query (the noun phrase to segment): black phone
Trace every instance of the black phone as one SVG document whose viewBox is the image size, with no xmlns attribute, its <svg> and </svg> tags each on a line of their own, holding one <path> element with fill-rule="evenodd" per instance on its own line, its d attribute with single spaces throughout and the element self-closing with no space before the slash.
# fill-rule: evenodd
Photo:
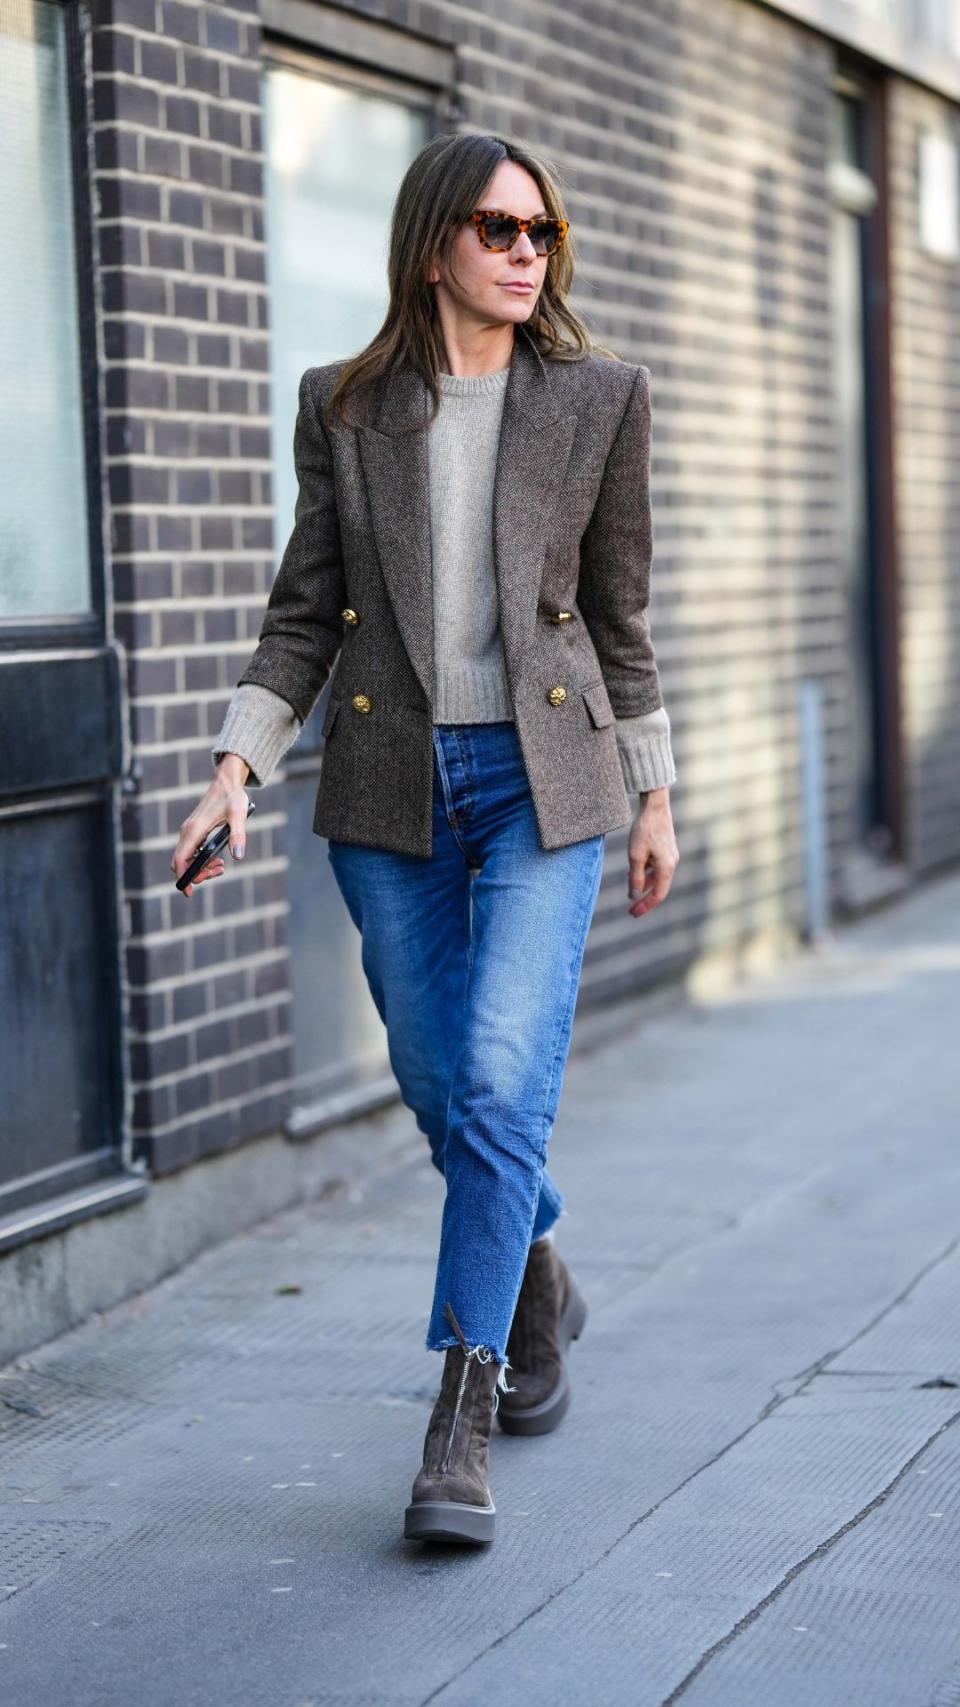
<svg viewBox="0 0 960 1707">
<path fill-rule="evenodd" d="M 216 826 L 201 844 L 190 864 L 176 882 L 176 888 L 182 893 L 196 878 L 199 873 L 212 857 L 229 842 L 230 828 L 228 821 Z M 255 802 L 248 799 L 247 818 L 256 810 Z"/>
</svg>

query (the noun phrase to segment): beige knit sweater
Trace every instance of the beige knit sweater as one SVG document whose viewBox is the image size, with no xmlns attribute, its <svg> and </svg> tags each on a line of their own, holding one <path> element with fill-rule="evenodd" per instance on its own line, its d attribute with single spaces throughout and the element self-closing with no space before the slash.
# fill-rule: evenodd
<svg viewBox="0 0 960 1707">
<path fill-rule="evenodd" d="M 513 720 L 503 658 L 493 552 L 492 500 L 502 408 L 510 367 L 483 376 L 440 375 L 441 405 L 428 433 L 435 665 L 434 724 Z M 264 785 L 302 728 L 298 717 L 284 699 L 255 683 L 236 687 L 211 756 L 216 766 L 226 752 L 239 753 L 250 767 L 249 786 Z M 663 707 L 642 716 L 616 720 L 615 731 L 626 789 L 643 797 L 652 788 L 671 785 L 676 779 L 667 710 Z"/>
</svg>

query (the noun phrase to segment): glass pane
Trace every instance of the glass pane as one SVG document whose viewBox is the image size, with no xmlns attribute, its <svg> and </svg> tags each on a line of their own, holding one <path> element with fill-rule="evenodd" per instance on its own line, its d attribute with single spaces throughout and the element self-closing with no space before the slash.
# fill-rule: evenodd
<svg viewBox="0 0 960 1707">
<path fill-rule="evenodd" d="M 37 0 L 0 0 L 0 132 L 4 167 L 0 179 L 0 229 L 3 233 L 3 310 L 0 327 L 0 619 L 81 613 L 90 610 L 90 568 L 87 545 L 86 492 L 74 243 L 74 219 L 64 20 L 60 8 Z"/>
<path fill-rule="evenodd" d="M 271 308 L 273 463 L 278 546 L 281 551 L 292 526 L 297 487 L 291 455 L 299 381 L 304 369 L 357 352 L 377 331 L 387 307 L 386 271 L 390 213 L 398 185 L 411 159 L 430 137 L 426 112 L 364 91 L 338 86 L 288 68 L 267 67 L 264 98 L 266 157 L 268 268 Z"/>
</svg>

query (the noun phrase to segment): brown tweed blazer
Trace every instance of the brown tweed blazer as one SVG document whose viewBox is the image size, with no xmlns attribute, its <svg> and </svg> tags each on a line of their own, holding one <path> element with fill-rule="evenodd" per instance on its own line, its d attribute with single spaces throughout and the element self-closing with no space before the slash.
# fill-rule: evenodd
<svg viewBox="0 0 960 1707">
<path fill-rule="evenodd" d="M 505 392 L 493 500 L 495 567 L 507 679 L 542 846 L 553 849 L 626 824 L 632 817 L 614 735 L 614 719 L 649 712 L 664 703 L 647 620 L 652 544 L 649 492 L 650 374 L 646 367 L 593 354 L 573 363 L 543 359 L 526 327 L 517 326 Z M 239 681 L 259 684 L 282 696 L 304 722 L 334 670 L 322 731 L 325 741 L 313 825 L 316 834 L 426 857 L 432 854 L 433 746 L 433 608 L 426 433 L 398 431 L 426 415 L 427 387 L 411 368 L 394 371 L 361 413 L 355 398 L 348 406 L 364 425 L 326 427 L 320 417 L 343 362 L 306 369 L 300 384 L 294 451 L 299 487 L 294 526 L 271 591 L 256 651 Z"/>
</svg>

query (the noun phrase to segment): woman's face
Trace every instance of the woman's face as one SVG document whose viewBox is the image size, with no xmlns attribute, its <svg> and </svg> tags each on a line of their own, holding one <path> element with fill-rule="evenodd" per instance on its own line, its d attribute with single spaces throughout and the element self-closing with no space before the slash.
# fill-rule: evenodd
<svg viewBox="0 0 960 1707">
<path fill-rule="evenodd" d="M 509 251 L 493 251 L 482 246 L 473 223 L 466 223 L 459 231 L 452 253 L 453 273 L 439 261 L 428 273 L 428 279 L 453 313 L 488 324 L 524 323 L 531 315 L 543 285 L 549 256 L 536 254 L 527 233 L 522 231 Z M 502 161 L 491 177 L 477 207 L 500 209 L 524 219 L 547 214 L 536 180 L 514 161 Z"/>
</svg>

